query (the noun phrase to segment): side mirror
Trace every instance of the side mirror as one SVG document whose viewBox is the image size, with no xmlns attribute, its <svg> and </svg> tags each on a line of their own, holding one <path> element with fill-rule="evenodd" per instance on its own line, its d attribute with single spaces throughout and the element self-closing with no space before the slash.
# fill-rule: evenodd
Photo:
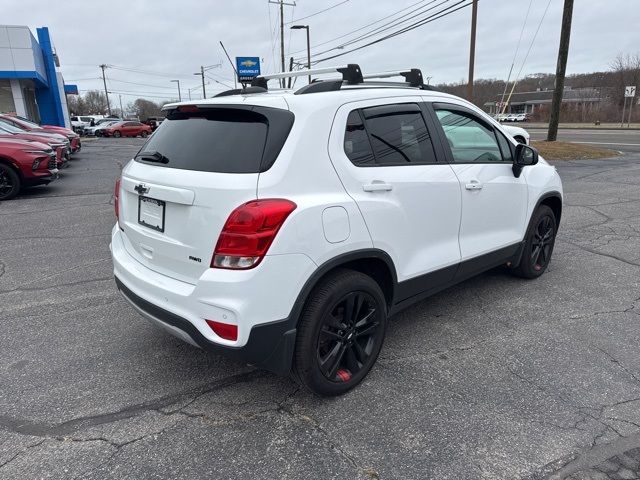
<svg viewBox="0 0 640 480">
<path fill-rule="evenodd" d="M 522 144 L 516 145 L 514 161 L 512 169 L 515 177 L 517 178 L 521 175 L 522 170 L 525 166 L 529 166 L 537 164 L 539 159 L 539 155 L 538 151 L 534 148 L 528 145 Z"/>
</svg>

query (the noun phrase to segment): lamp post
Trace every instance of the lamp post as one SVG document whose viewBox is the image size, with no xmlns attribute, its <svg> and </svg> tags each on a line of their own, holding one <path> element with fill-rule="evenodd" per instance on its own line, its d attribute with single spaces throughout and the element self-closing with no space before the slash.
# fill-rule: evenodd
<svg viewBox="0 0 640 480">
<path fill-rule="evenodd" d="M 292 29 L 305 29 L 306 31 L 307 49 L 307 68 L 311 70 L 311 65 L 310 42 L 310 29 L 309 25 L 295 25 L 290 27 Z M 311 77 L 309 74 L 308 79 L 309 85 L 311 82 Z"/>
<path fill-rule="evenodd" d="M 181 97 L 180 82 L 179 80 L 170 80 L 170 82 L 176 82 L 177 84 L 179 97 L 179 101 L 181 101 Z"/>
<path fill-rule="evenodd" d="M 223 66 L 220 62 L 219 64 L 216 64 L 208 66 L 201 66 L 200 71 L 193 74 L 201 76 L 203 93 L 203 98 L 207 99 L 206 98 L 205 77 L 205 71 Z"/>
</svg>

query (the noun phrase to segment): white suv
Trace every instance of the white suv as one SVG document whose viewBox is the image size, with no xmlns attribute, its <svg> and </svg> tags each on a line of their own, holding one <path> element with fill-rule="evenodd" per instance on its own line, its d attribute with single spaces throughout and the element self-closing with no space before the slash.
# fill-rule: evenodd
<svg viewBox="0 0 640 480">
<path fill-rule="evenodd" d="M 111 246 L 117 287 L 135 309 L 160 327 L 190 343 L 281 374 L 292 373 L 304 386 L 321 395 L 341 394 L 359 383 L 373 366 L 380 351 L 390 315 L 449 286 L 502 264 L 526 279 L 541 276 L 550 261 L 562 208 L 562 187 L 558 173 L 531 148 L 506 136 L 501 125 L 467 101 L 423 86 L 420 70 L 398 72 L 407 82 L 365 82 L 357 64 L 339 68 L 294 72 L 286 75 L 309 75 L 341 71 L 343 80 L 316 81 L 298 90 L 266 91 L 266 81 L 286 74 L 257 77 L 253 86 L 221 94 L 214 98 L 167 105 L 167 119 L 123 170 L 114 192 L 117 221 L 112 233 Z"/>
</svg>

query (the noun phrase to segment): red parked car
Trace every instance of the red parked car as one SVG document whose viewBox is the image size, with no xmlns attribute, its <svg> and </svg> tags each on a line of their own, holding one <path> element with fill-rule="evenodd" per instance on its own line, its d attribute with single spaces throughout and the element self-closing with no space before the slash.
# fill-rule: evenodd
<svg viewBox="0 0 640 480">
<path fill-rule="evenodd" d="M 123 136 L 134 137 L 141 136 L 146 137 L 152 133 L 152 127 L 137 121 L 124 121 L 111 125 L 103 130 L 103 134 L 106 138 L 112 136 L 118 138 Z"/>
<path fill-rule="evenodd" d="M 72 153 L 78 152 L 81 148 L 80 136 L 68 128 L 51 125 L 43 125 L 41 126 L 29 120 L 19 116 L 0 114 L 0 120 L 11 123 L 13 125 L 23 130 L 35 133 L 43 132 L 46 133 L 55 133 L 64 135 L 69 139 Z"/>
<path fill-rule="evenodd" d="M 70 143 L 66 137 L 57 134 L 39 133 L 41 134 L 27 132 L 4 122 L 0 121 L 0 138 L 28 140 L 39 142 L 47 145 L 55 151 L 56 155 L 57 168 L 62 168 L 68 165 L 70 150 Z"/>
<path fill-rule="evenodd" d="M 0 201 L 10 199 L 16 196 L 22 187 L 46 184 L 57 178 L 56 155 L 48 145 L 39 142 L 16 139 L 0 138 Z"/>
</svg>

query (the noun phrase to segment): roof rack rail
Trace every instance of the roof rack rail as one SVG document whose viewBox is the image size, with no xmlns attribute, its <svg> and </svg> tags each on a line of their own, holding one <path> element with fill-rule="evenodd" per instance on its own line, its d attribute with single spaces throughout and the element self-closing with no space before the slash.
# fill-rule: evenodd
<svg viewBox="0 0 640 480">
<path fill-rule="evenodd" d="M 364 80 L 371 79 L 377 79 L 395 77 L 400 76 L 404 77 L 406 82 L 412 87 L 421 87 L 424 83 L 422 74 L 420 69 L 414 68 L 403 70 L 382 72 L 364 75 L 363 78 Z"/>
<path fill-rule="evenodd" d="M 251 83 L 251 86 L 257 87 L 268 88 L 267 83 L 269 80 L 295 77 L 317 75 L 329 73 L 342 73 L 342 81 L 352 85 L 364 82 L 360 66 L 356 64 L 349 64 L 345 66 L 331 67 L 285 72 L 259 76 L 254 78 Z"/>
</svg>

